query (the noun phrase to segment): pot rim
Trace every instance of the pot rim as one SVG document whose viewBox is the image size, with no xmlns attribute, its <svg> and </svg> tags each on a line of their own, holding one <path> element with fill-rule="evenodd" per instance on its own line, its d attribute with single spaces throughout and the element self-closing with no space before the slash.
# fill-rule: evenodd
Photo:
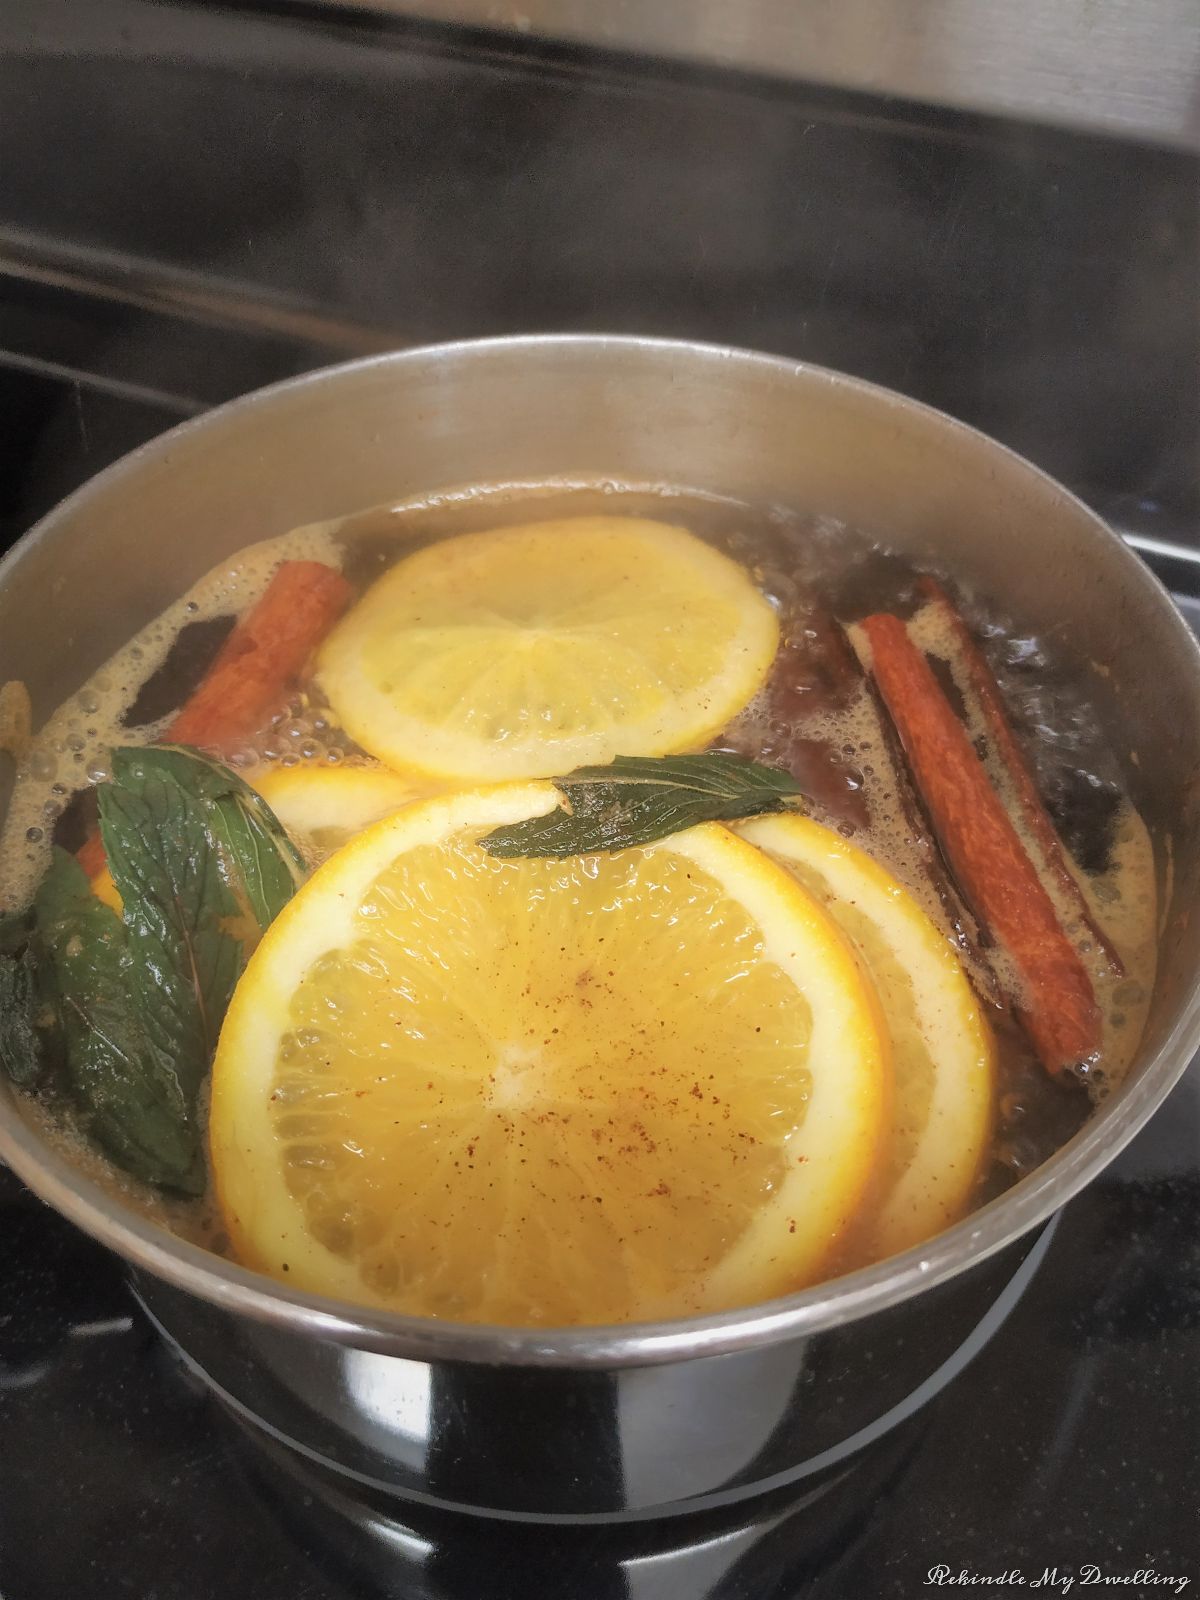
<svg viewBox="0 0 1200 1600">
<path fill-rule="evenodd" d="M 133 1211 L 44 1143 L 16 1106 L 12 1090 L 0 1100 L 0 1155 L 40 1198 L 130 1263 L 225 1310 L 296 1332 L 406 1358 L 575 1369 L 631 1367 L 720 1354 L 816 1334 L 886 1309 L 959 1274 L 1042 1223 L 1086 1185 L 1136 1134 L 1182 1075 L 1200 1045 L 1200 973 L 1154 1060 L 1112 1096 L 1073 1139 L 1015 1187 L 925 1243 L 868 1267 L 762 1304 L 699 1317 L 596 1327 L 549 1329 L 454 1323 L 383 1311 L 294 1290 L 187 1241 Z M 1054 479 L 1002 444 L 940 411 L 877 384 L 791 358 L 705 342 L 626 335 L 546 333 L 426 344 L 324 367 L 252 392 L 179 424 L 123 457 L 77 489 L 26 533 L 0 563 L 0 586 L 37 544 L 53 537 L 57 524 L 99 490 L 136 476 L 144 463 L 168 454 L 178 441 L 218 420 L 250 415 L 291 392 L 342 381 L 348 374 L 517 352 L 564 345 L 601 358 L 606 351 L 636 350 L 661 358 L 752 364 L 779 375 L 815 379 L 897 412 L 921 414 L 949 435 L 965 436 L 990 452 L 1008 473 L 1021 473 L 1038 492 L 1056 495 L 1090 523 L 1096 537 L 1118 547 L 1128 573 L 1191 661 L 1194 680 L 1200 687 L 1200 646 L 1157 579 L 1100 518 Z"/>
</svg>

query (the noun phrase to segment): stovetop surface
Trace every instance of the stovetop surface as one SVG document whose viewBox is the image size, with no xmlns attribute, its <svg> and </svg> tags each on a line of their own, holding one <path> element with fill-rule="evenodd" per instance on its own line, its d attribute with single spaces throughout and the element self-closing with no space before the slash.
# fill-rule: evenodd
<svg viewBox="0 0 1200 1600">
<path fill-rule="evenodd" d="M 0 543 L 121 452 L 211 402 L 328 359 L 422 339 L 550 327 L 628 329 L 752 344 L 842 367 L 939 403 L 1025 451 L 1126 526 L 1198 546 L 1195 172 L 1179 155 L 679 73 L 642 78 L 623 65 L 489 47 L 457 50 L 443 36 L 270 4 L 152 4 L 147 0 L 11 0 L 0 18 L 0 508 Z M 127 1287 L 121 1265 L 0 1171 L 0 1600 L 132 1595 L 139 1600 L 343 1600 L 363 1596 L 667 1600 L 906 1597 L 964 1572 L 991 1593 L 1016 1594 L 1056 1568 L 1058 1593 L 1085 1568 L 1127 1581 L 1143 1569 L 1200 1580 L 1200 1066 L 1194 1066 L 1151 1124 L 1065 1213 L 1034 1283 L 987 1348 L 899 1439 L 882 1488 L 871 1477 L 856 1518 L 829 1540 L 812 1513 L 780 1498 L 726 1516 L 627 1530 L 520 1529 L 447 1516 L 368 1521 L 319 1485 L 292 1482 L 248 1444 L 157 1339 Z M 1158 562 L 1194 627 L 1200 620 L 1200 566 L 1173 558 Z M 1172 1593 L 1143 1578 L 1115 1593 Z"/>
</svg>

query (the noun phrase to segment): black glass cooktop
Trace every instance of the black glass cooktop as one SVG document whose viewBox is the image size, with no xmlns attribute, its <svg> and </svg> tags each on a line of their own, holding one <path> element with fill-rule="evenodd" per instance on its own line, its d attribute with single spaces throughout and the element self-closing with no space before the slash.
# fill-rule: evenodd
<svg viewBox="0 0 1200 1600">
<path fill-rule="evenodd" d="M 323 361 L 424 339 L 560 326 L 689 335 L 780 350 L 891 383 L 962 415 L 1025 451 L 1134 532 L 1195 623 L 1200 607 L 1195 164 L 1182 155 L 789 89 L 508 46 L 300 6 L 9 1 L 0 24 L 0 546 L 73 486 L 137 443 L 214 401 Z M 1149 1127 L 1063 1215 L 1040 1271 L 1000 1331 L 960 1378 L 814 1507 L 776 1498 L 725 1515 L 622 1530 L 526 1529 L 456 1517 L 373 1513 L 254 1449 L 161 1344 L 130 1293 L 121 1266 L 0 1171 L 0 1599 L 331 1600 L 385 1596 L 480 1600 L 773 1600 L 804 1595 L 850 1600 L 963 1590 L 1168 1594 L 1163 1577 L 1200 1579 L 1200 1067 L 1194 1067 Z"/>
</svg>

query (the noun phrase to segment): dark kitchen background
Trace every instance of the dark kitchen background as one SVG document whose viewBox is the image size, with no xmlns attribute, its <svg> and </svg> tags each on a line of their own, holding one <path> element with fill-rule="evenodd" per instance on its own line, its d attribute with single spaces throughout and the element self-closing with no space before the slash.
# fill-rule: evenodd
<svg viewBox="0 0 1200 1600">
<path fill-rule="evenodd" d="M 5 0 L 0 9 L 0 545 L 7 545 L 68 491 L 130 448 L 208 406 L 310 367 L 412 343 L 537 330 L 633 331 L 741 344 L 830 365 L 905 391 L 991 432 L 1067 483 L 1132 541 L 1194 618 L 1200 616 L 1200 14 L 1188 4 L 1015 6 L 1010 30 L 1030 26 L 1025 77 L 961 31 L 984 8 L 959 0 L 935 8 L 959 58 L 933 82 L 920 49 L 869 71 L 835 48 L 856 16 L 867 34 L 879 8 L 853 0 L 800 50 L 777 4 L 746 4 L 741 30 L 699 0 L 688 33 L 681 4 L 427 5 L 416 18 L 384 5 L 161 4 L 146 0 Z M 876 1466 L 818 1514 L 786 1501 L 656 1530 L 532 1531 L 372 1511 L 315 1482 L 296 1482 L 245 1443 L 154 1339 L 114 1262 L 0 1173 L 0 1595 L 9 1600 L 124 1594 L 186 1600 L 238 1594 L 308 1600 L 361 1596 L 738 1597 L 912 1595 L 939 1564 L 981 1572 L 1152 1568 L 1200 1577 L 1200 1085 L 1194 1068 L 1160 1116 L 1093 1188 L 1069 1206 L 1035 1283 L 994 1342 Z M 1076 41 L 1037 36 L 1051 12 L 1084 29 Z M 897 0 L 890 29 L 915 9 Z"/>
</svg>

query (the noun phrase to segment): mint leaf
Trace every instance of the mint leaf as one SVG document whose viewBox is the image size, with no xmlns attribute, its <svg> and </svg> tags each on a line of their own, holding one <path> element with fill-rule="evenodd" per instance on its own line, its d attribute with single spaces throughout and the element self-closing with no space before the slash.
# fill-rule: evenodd
<svg viewBox="0 0 1200 1600">
<path fill-rule="evenodd" d="M 150 1048 L 130 998 L 133 966 L 122 921 L 91 893 L 88 877 L 69 853 L 58 850 L 34 900 L 38 931 L 52 965 L 65 1050 L 64 1070 L 69 1091 L 83 1110 L 86 1130 L 121 1168 L 146 1181 L 196 1195 L 203 1190 L 205 1179 L 195 1112 L 173 1070 Z"/>
<path fill-rule="evenodd" d="M 290 898 L 305 873 L 302 860 L 267 805 L 234 773 L 182 747 L 122 748 L 113 754 L 113 780 L 98 789 L 102 840 L 124 910 L 120 918 L 92 894 L 88 878 L 74 857 L 57 850 L 28 917 L 0 919 L 0 1062 L 15 1080 L 29 1087 L 51 1067 L 81 1111 L 84 1128 L 118 1165 L 145 1181 L 195 1195 L 204 1191 L 205 1175 L 197 1106 L 230 995 L 249 949 Z"/>
<path fill-rule="evenodd" d="M 139 1015 L 146 1040 L 165 1073 L 174 1074 L 186 1105 L 193 1105 L 215 1048 L 220 1025 L 241 966 L 241 942 L 224 928 L 236 924 L 240 908 L 232 889 L 223 877 L 219 855 L 207 824 L 207 806 L 154 764 L 147 764 L 143 750 L 123 749 L 113 754 L 113 781 L 98 788 L 101 834 L 112 876 L 123 901 L 123 918 L 130 959 L 127 992 Z"/>
<path fill-rule="evenodd" d="M 266 801 L 232 770 L 185 746 L 157 746 L 118 751 L 124 784 L 143 783 L 152 777 L 169 784 L 197 805 L 222 861 L 224 874 L 240 900 L 244 900 L 262 930 L 271 923 L 307 874 L 306 864 Z"/>
<path fill-rule="evenodd" d="M 723 751 L 704 754 L 655 758 L 619 757 L 607 766 L 583 767 L 554 780 L 567 805 L 543 816 L 493 830 L 480 841 L 484 849 L 499 858 L 560 857 L 618 850 L 648 844 L 704 821 L 730 821 L 794 805 L 802 790 L 789 773 Z"/>
<path fill-rule="evenodd" d="M 29 943 L 33 926 L 33 918 L 29 912 L 0 914 L 0 956 L 19 956 Z"/>
<path fill-rule="evenodd" d="M 220 855 L 234 883 L 261 930 L 265 930 L 294 893 L 306 874 L 306 865 L 264 801 L 243 784 L 240 788 L 210 801 L 209 824 Z"/>
<path fill-rule="evenodd" d="M 0 915 L 0 1066 L 12 1081 L 25 1088 L 45 1085 L 62 1061 L 62 1040 L 54 969 L 38 931 L 33 907 L 22 913 Z"/>
<path fill-rule="evenodd" d="M 192 1108 L 212 1058 L 226 1009 L 249 948 L 292 895 L 303 873 L 303 863 L 268 807 L 231 771 L 183 747 L 123 748 L 113 752 L 113 781 L 98 788 L 101 834 L 116 887 L 121 895 L 131 966 L 130 991 L 149 1045 L 164 1069 L 174 1072 L 187 1105 Z"/>
<path fill-rule="evenodd" d="M 17 1082 L 33 1083 L 61 1055 L 61 1080 L 82 1112 L 83 1127 L 115 1163 L 139 1179 L 190 1194 L 202 1194 L 206 1175 L 196 1104 L 246 952 L 295 891 L 305 867 L 271 810 L 236 774 L 182 747 L 114 750 L 114 779 L 98 789 L 102 841 L 124 907 L 121 918 L 95 897 L 80 863 L 58 850 L 34 901 L 34 919 L 0 924 L 0 1060 Z"/>
<path fill-rule="evenodd" d="M 26 1088 L 41 1078 L 45 1060 L 44 1045 L 37 1026 L 40 1003 L 37 964 L 32 945 L 28 945 L 18 954 L 0 953 L 0 1064 L 13 1082 Z"/>
</svg>

